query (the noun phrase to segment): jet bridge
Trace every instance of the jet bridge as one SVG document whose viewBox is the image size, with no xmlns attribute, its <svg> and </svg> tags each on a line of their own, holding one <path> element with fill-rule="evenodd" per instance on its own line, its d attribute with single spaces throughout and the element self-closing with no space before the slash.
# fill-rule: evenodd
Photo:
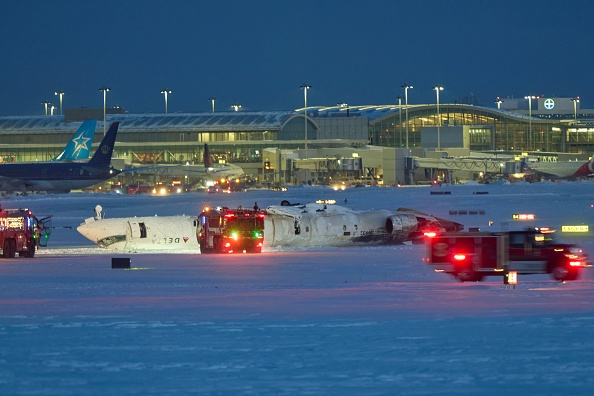
<svg viewBox="0 0 594 396">
<path fill-rule="evenodd" d="M 445 175 L 446 181 L 451 182 L 457 172 L 462 177 L 474 178 L 471 176 L 476 173 L 491 174 L 506 173 L 507 165 L 507 161 L 500 159 L 482 158 L 454 158 L 450 157 L 442 158 L 426 158 L 412 157 L 407 163 L 407 172 L 412 174 L 416 170 L 423 169 L 426 173 L 430 172 L 432 180 L 436 178 L 435 175 L 440 173 Z"/>
</svg>

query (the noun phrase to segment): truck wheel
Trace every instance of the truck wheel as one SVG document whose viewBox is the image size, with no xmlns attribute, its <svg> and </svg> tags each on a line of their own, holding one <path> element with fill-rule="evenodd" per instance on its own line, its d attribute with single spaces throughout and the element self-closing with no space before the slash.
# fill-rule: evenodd
<svg viewBox="0 0 594 396">
<path fill-rule="evenodd" d="M 25 252 L 25 257 L 31 258 L 35 256 L 35 252 L 36 248 L 35 244 L 32 242 L 30 242 L 28 246 L 29 248 L 30 249 Z"/>
<path fill-rule="evenodd" d="M 10 241 L 7 239 L 5 239 L 3 245 L 3 258 L 9 258 L 10 248 Z"/>
<path fill-rule="evenodd" d="M 14 240 L 9 240 L 9 256 L 7 257 L 12 258 L 14 258 L 16 253 L 16 241 Z"/>
<path fill-rule="evenodd" d="M 569 268 L 565 265 L 558 265 L 554 267 L 551 273 L 552 278 L 559 281 L 573 280 L 577 279 L 579 274 L 577 269 L 573 269 Z"/>
<path fill-rule="evenodd" d="M 457 278 L 462 282 L 478 282 L 482 280 L 483 276 L 482 274 L 475 272 L 472 268 L 466 267 L 468 268 L 464 268 L 457 272 Z"/>
<path fill-rule="evenodd" d="M 211 253 L 211 250 L 207 248 L 205 243 L 200 243 L 200 248 L 201 254 L 206 254 Z"/>
</svg>

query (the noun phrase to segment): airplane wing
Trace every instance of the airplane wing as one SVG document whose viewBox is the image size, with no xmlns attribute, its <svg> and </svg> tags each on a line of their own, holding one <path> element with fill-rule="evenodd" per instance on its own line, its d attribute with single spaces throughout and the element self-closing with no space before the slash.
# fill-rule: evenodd
<svg viewBox="0 0 594 396">
<path fill-rule="evenodd" d="M 309 203 L 305 205 L 299 204 L 291 204 L 287 201 L 283 201 L 280 205 L 274 205 L 266 208 L 266 213 L 270 215 L 282 216 L 295 219 L 299 219 L 305 214 L 317 213 L 326 217 L 329 216 L 339 216 L 353 213 L 352 209 L 345 207 L 336 205 L 328 204 Z"/>
<path fill-rule="evenodd" d="M 28 183 L 22 180 L 3 176 L 0 176 L 0 191 L 12 192 L 15 191 L 26 191 L 32 186 Z"/>
<path fill-rule="evenodd" d="M 151 166 L 135 167 L 123 170 L 122 173 L 149 173 L 168 174 L 170 173 L 180 175 L 211 177 L 215 179 L 221 177 L 235 177 L 244 175 L 244 171 L 241 167 L 233 165 L 217 165 L 207 168 L 201 165 L 192 165 L 170 164 L 165 165 L 157 165 Z"/>
</svg>

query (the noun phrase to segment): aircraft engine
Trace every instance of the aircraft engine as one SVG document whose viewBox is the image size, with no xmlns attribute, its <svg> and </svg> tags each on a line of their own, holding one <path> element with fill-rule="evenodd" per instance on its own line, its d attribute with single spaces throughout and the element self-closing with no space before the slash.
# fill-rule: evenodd
<svg viewBox="0 0 594 396">
<path fill-rule="evenodd" d="M 414 232 L 418 229 L 419 223 L 416 215 L 408 213 L 400 214 L 389 216 L 386 221 L 386 232 L 394 238 L 405 240 L 410 233 Z"/>
</svg>

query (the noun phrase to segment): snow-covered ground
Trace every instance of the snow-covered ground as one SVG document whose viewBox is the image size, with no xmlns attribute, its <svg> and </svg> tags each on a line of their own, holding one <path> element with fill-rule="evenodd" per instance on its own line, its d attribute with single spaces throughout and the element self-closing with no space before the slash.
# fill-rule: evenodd
<svg viewBox="0 0 594 396">
<path fill-rule="evenodd" d="M 286 192 L 255 191 L 220 195 L 194 193 L 165 197 L 80 194 L 17 197 L 0 200 L 2 208 L 27 207 L 39 215 L 52 215 L 55 229 L 47 248 L 40 250 L 35 258 L 0 259 L 0 395 L 95 395 L 147 394 L 280 395 L 311 394 L 385 395 L 484 394 L 594 395 L 594 269 L 586 269 L 578 282 L 557 283 L 544 275 L 521 276 L 516 290 L 504 287 L 501 278 L 489 277 L 482 283 L 460 283 L 445 274 L 434 273 L 422 260 L 425 252 L 422 245 L 304 249 L 267 249 L 260 255 L 200 255 L 195 252 L 152 254 L 126 254 L 100 249 L 76 232 L 76 226 L 92 215 L 94 206 L 101 203 L 107 217 L 188 214 L 198 214 L 203 205 L 254 206 L 266 207 L 284 200 L 303 203 L 330 198 L 356 209 L 382 209 L 411 208 L 487 230 L 518 228 L 527 225 L 510 219 L 514 213 L 534 213 L 540 225 L 586 224 L 594 229 L 594 182 L 498 185 L 466 185 L 414 188 L 361 188 L 338 192 L 323 188 L 293 188 Z M 594 257 L 594 238 L 589 235 L 558 235 L 562 239 L 578 244 Z M 135 270 L 111 270 L 111 257 L 130 257 Z M 468 215 L 449 214 L 461 210 L 484 210 L 484 214 Z M 451 195 L 432 195 L 429 191 L 450 191 Z"/>
</svg>

